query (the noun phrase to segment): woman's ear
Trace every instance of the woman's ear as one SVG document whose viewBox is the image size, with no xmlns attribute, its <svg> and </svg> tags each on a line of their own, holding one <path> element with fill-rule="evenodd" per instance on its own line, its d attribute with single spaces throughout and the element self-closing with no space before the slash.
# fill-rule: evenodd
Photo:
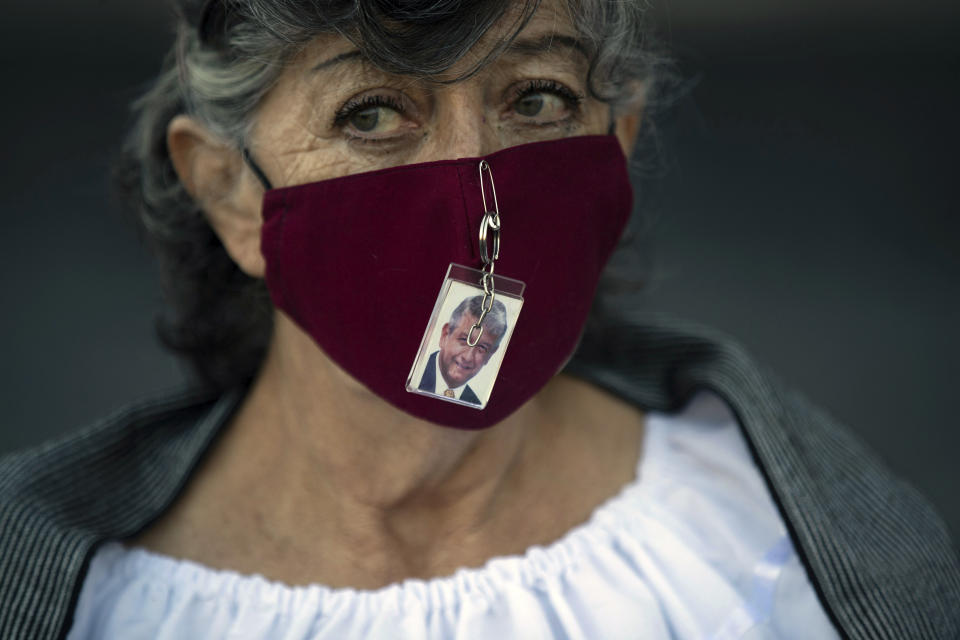
<svg viewBox="0 0 960 640">
<path fill-rule="evenodd" d="M 265 271 L 265 262 L 260 249 L 262 187 L 245 170 L 240 151 L 225 142 L 190 116 L 178 115 L 169 122 L 167 133 L 167 144 L 173 166 L 181 182 L 203 211 L 209 223 L 231 257 L 241 270 L 252 277 L 263 278 Z"/>
<path fill-rule="evenodd" d="M 631 112 L 616 117 L 616 123 L 615 134 L 617 137 L 625 156 L 629 159 L 631 156 L 635 146 L 641 122 L 642 116 L 640 112 Z"/>
<path fill-rule="evenodd" d="M 645 109 L 647 93 L 647 88 L 645 84 L 641 83 L 636 85 L 632 93 L 633 97 L 628 102 L 617 109 L 620 115 L 616 116 L 616 123 L 615 132 L 625 156 L 629 159 L 635 147 L 642 122 L 643 114 Z"/>
</svg>

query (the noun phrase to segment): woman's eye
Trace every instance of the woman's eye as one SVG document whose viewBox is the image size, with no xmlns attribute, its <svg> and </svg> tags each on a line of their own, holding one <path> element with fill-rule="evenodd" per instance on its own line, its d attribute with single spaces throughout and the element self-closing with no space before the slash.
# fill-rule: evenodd
<svg viewBox="0 0 960 640">
<path fill-rule="evenodd" d="M 401 116 L 398 112 L 387 106 L 373 106 L 359 109 L 351 113 L 348 119 L 351 126 L 359 132 L 368 133 L 387 133 L 396 129 L 401 121 Z"/>
<path fill-rule="evenodd" d="M 539 114 L 544 105 L 544 94 L 535 93 L 527 95 L 518 100 L 515 106 L 515 111 L 522 116 L 533 117 Z"/>
<path fill-rule="evenodd" d="M 351 100 L 338 109 L 333 122 L 334 126 L 355 137 L 366 137 L 371 140 L 391 137 L 405 127 L 404 107 L 400 100 L 392 96 L 386 95 L 369 95 L 362 98 Z"/>
<path fill-rule="evenodd" d="M 541 117 L 549 120 L 556 119 L 564 116 L 567 109 L 567 106 L 563 99 L 558 96 L 542 92 L 529 94 L 518 100 L 515 106 L 515 111 L 520 115 L 526 117 Z"/>
<path fill-rule="evenodd" d="M 560 84 L 551 82 L 538 82 L 523 88 L 513 103 L 512 109 L 515 114 L 524 118 L 535 119 L 538 124 L 549 124 L 564 120 L 577 113 L 581 97 Z"/>
</svg>

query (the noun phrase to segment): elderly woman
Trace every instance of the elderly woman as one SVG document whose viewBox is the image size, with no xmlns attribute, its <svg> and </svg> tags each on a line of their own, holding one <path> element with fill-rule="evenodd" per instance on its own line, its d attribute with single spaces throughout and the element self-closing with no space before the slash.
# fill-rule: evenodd
<svg viewBox="0 0 960 640">
<path fill-rule="evenodd" d="M 0 634 L 4 638 L 831 638 L 945 638 L 960 634 L 958 562 L 939 520 L 911 490 L 895 480 L 838 425 L 760 373 L 740 350 L 709 332 L 624 311 L 599 282 L 632 208 L 626 164 L 655 90 L 660 59 L 646 47 L 642 2 L 596 0 L 429 2 L 280 0 L 212 0 L 181 18 L 176 43 L 155 86 L 140 100 L 121 179 L 157 248 L 173 306 L 164 337 L 199 373 L 203 391 L 132 408 L 75 437 L 3 460 L 0 470 Z"/>
</svg>

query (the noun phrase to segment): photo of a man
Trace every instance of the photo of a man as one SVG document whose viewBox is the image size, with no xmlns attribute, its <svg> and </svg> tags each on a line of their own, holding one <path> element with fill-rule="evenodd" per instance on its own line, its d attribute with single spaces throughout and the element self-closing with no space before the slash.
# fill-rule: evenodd
<svg viewBox="0 0 960 640">
<path fill-rule="evenodd" d="M 483 295 L 476 295 L 465 299 L 454 309 L 449 320 L 442 328 L 439 340 L 439 348 L 430 355 L 418 386 L 418 390 L 476 405 L 484 404 L 467 383 L 484 367 L 496 351 L 507 332 L 507 310 L 501 301 L 495 299 L 482 324 L 483 331 L 476 345 L 472 347 L 467 344 L 468 335 L 482 312 Z"/>
</svg>

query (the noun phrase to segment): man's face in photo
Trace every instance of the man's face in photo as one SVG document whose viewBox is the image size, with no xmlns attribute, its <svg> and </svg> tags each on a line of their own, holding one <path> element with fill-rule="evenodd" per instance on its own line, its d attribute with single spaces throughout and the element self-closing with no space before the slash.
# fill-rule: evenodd
<svg viewBox="0 0 960 640">
<path fill-rule="evenodd" d="M 438 357 L 440 371 L 448 387 L 456 388 L 464 384 L 477 374 L 498 348 L 500 337 L 485 329 L 475 347 L 470 347 L 467 343 L 467 337 L 477 318 L 469 313 L 464 313 L 456 327 L 448 323 L 443 326 L 439 342 L 440 346 Z"/>
</svg>

